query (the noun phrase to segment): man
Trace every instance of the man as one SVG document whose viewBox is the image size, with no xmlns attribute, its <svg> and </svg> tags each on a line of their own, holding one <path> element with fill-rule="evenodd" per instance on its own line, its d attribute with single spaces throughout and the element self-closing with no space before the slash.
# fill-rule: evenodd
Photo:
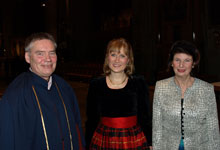
<svg viewBox="0 0 220 150">
<path fill-rule="evenodd" d="M 78 105 L 75 95 L 71 87 L 62 78 L 52 73 L 55 71 L 57 60 L 56 49 L 57 45 L 53 37 L 47 33 L 36 33 L 27 38 L 25 45 L 25 61 L 31 65 L 29 71 L 23 73 L 16 78 L 8 87 L 0 102 L 0 149 L 3 150 L 74 150 L 84 149 L 85 145 Z"/>
</svg>

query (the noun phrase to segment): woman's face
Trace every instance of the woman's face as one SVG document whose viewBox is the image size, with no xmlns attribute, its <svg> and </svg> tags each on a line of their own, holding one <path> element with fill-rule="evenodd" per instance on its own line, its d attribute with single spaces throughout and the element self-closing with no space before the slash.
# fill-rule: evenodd
<svg viewBox="0 0 220 150">
<path fill-rule="evenodd" d="M 174 56 L 172 63 L 173 71 L 174 69 L 175 76 L 182 77 L 186 77 L 190 76 L 190 73 L 192 69 L 193 65 L 193 60 L 192 56 L 184 53 L 176 53 Z"/>
<path fill-rule="evenodd" d="M 119 52 L 115 51 L 109 53 L 108 58 L 108 65 L 111 70 L 112 74 L 113 72 L 115 73 L 119 73 L 124 72 L 125 69 L 127 65 L 129 60 L 127 54 L 126 56 L 125 51 L 122 47 Z"/>
</svg>

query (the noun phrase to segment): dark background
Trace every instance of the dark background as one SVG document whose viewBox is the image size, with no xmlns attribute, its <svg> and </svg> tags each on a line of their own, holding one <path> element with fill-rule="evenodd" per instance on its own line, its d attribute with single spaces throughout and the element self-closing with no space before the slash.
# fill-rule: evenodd
<svg viewBox="0 0 220 150">
<path fill-rule="evenodd" d="M 107 43 L 113 38 L 124 37 L 132 44 L 134 52 L 135 60 L 136 73 L 144 75 L 149 83 L 153 85 L 156 81 L 171 75 L 166 72 L 168 55 L 171 44 L 177 40 L 187 40 L 192 42 L 197 45 L 201 53 L 201 62 L 196 76 L 210 82 L 215 82 L 220 80 L 220 71 L 219 67 L 220 63 L 220 11 L 219 7 L 220 2 L 216 0 L 119 0 L 43 0 L 1 0 L 0 5 L 0 79 L 10 81 L 21 72 L 27 69 L 28 65 L 24 61 L 24 41 L 26 37 L 32 33 L 44 31 L 52 34 L 56 38 L 58 45 L 57 54 L 58 52 L 58 66 L 56 72 L 64 77 L 73 78 L 90 78 L 101 74 L 105 51 Z"/>
</svg>

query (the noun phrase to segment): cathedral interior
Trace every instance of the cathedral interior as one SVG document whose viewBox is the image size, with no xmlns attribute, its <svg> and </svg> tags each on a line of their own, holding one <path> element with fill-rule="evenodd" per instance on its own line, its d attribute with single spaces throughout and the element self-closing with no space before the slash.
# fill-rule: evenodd
<svg viewBox="0 0 220 150">
<path fill-rule="evenodd" d="M 63 0 L 15 0 L 11 1 L 0 1 L 0 80 L 9 82 L 19 74 L 29 68 L 24 59 L 24 40 L 30 34 L 36 32 L 49 32 L 55 37 L 58 45 L 57 51 L 58 57 L 58 63 L 56 73 L 70 81 L 79 81 L 83 84 L 88 83 L 91 78 L 102 74 L 102 67 L 104 60 L 104 56 L 107 44 L 112 39 L 122 37 L 126 38 L 131 44 L 134 52 L 135 68 L 136 73 L 144 75 L 150 87 L 151 93 L 153 92 L 153 87 L 158 80 L 163 79 L 171 75 L 167 70 L 167 61 L 170 48 L 173 43 L 178 40 L 187 40 L 194 43 L 201 53 L 201 59 L 199 68 L 197 71 L 196 76 L 208 82 L 212 83 L 220 81 L 220 60 L 219 62 L 220 54 L 220 1 L 216 0 L 119 0 L 112 0 L 108 1 L 98 0 L 83 0 L 79 1 Z M 220 88 L 216 86 L 216 92 L 217 100 L 220 101 Z M 76 91 L 82 92 L 80 86 Z"/>
<path fill-rule="evenodd" d="M 43 31 L 48 32 L 55 36 L 58 44 L 57 52 L 59 57 L 57 72 L 63 75 L 70 75 L 75 76 L 84 74 L 87 77 L 99 75 L 102 71 L 102 66 L 107 43 L 112 39 L 119 37 L 125 37 L 132 45 L 134 53 L 136 73 L 143 74 L 149 83 L 153 85 L 158 80 L 163 78 L 169 74 L 166 72 L 167 66 L 167 60 L 170 47 L 176 40 L 187 40 L 193 42 L 198 48 L 201 54 L 201 60 L 197 75 L 205 80 L 209 82 L 216 82 L 220 80 L 220 69 L 216 68 L 219 64 L 220 52 L 220 38 L 219 1 L 197 0 L 157 0 L 153 1 L 149 0 L 114 0 L 108 1 L 96 0 L 92 2 L 88 0 L 79 1 L 61 0 L 35 0 L 31 1 L 25 0 L 13 0 L 13 4 L 11 1 L 1 1 L 0 22 L 0 44 L 1 78 L 13 78 L 19 73 L 26 69 L 27 65 L 24 61 L 24 40 L 30 33 Z"/>
</svg>

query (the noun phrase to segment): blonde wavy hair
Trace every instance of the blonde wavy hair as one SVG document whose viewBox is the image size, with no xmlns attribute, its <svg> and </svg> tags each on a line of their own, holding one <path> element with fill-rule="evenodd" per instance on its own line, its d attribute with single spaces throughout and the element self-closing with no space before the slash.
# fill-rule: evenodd
<svg viewBox="0 0 220 150">
<path fill-rule="evenodd" d="M 104 74 L 105 75 L 107 76 L 108 75 L 111 73 L 111 69 L 109 67 L 108 57 L 111 52 L 116 52 L 120 53 L 120 50 L 123 49 L 124 49 L 124 51 L 129 60 L 127 65 L 124 71 L 127 76 L 131 76 L 129 75 L 133 74 L 135 68 L 134 67 L 134 60 L 132 47 L 131 45 L 126 39 L 122 38 L 117 38 L 119 39 L 114 39 L 109 42 L 107 46 L 105 57 L 103 68 Z"/>
</svg>

